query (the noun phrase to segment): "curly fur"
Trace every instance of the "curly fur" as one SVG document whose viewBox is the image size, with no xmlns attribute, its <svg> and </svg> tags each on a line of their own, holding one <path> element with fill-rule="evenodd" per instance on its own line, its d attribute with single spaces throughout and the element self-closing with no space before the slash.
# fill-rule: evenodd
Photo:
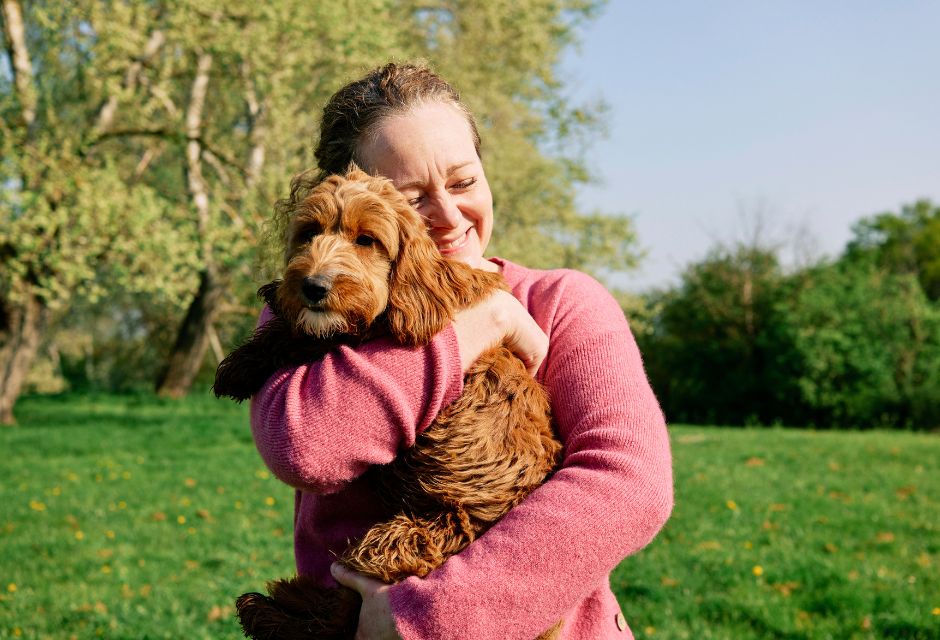
<svg viewBox="0 0 940 640">
<path fill-rule="evenodd" d="M 276 315 L 219 365 L 214 390 L 239 401 L 254 395 L 276 369 L 318 359 L 340 344 L 355 344 L 377 336 L 390 335 L 405 345 L 424 345 L 452 319 L 453 315 L 506 285 L 500 276 L 442 258 L 427 234 L 420 217 L 386 179 L 371 177 L 353 167 L 343 176 L 330 176 L 316 186 L 304 183 L 304 174 L 295 179 L 290 199 L 278 206 L 292 206 L 284 277 L 258 290 Z M 484 353 L 466 374 L 463 394 L 392 463 L 368 471 L 385 508 L 396 516 L 375 525 L 338 560 L 350 569 L 390 584 L 413 575 L 423 577 L 467 546 L 547 479 L 560 459 L 561 448 L 552 431 L 549 403 L 545 392 L 506 347 L 500 346 Z M 348 640 L 355 635 L 360 599 L 352 589 L 319 587 L 312 579 L 299 576 L 268 584 L 269 595 L 243 594 L 235 604 L 246 635 L 253 638 Z M 322 285 L 322 300 L 312 301 L 305 291 L 305 281 Z M 560 622 L 538 637 L 543 640 L 558 636 Z"/>
</svg>

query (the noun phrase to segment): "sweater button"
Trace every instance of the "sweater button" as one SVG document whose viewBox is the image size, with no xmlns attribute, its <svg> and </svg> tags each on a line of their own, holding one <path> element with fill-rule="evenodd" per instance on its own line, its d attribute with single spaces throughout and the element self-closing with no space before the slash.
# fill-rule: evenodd
<svg viewBox="0 0 940 640">
<path fill-rule="evenodd" d="M 615 617 L 615 620 L 617 627 L 620 631 L 624 631 L 626 629 L 627 625 L 625 618 L 622 613 L 618 612 Z"/>
</svg>

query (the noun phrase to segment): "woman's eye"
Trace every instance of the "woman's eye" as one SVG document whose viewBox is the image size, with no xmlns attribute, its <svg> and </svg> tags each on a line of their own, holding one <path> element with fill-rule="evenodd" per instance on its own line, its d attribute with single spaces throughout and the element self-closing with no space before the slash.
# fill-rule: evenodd
<svg viewBox="0 0 940 640">
<path fill-rule="evenodd" d="M 420 205 L 424 198 L 423 196 L 419 196 L 417 197 L 411 198 L 408 200 L 408 204 L 413 207 L 417 207 Z"/>
<path fill-rule="evenodd" d="M 476 183 L 476 178 L 468 178 L 452 185 L 452 188 L 459 190 L 466 189 Z"/>
<path fill-rule="evenodd" d="M 368 235 L 362 234 L 357 237 L 356 241 L 355 241 L 357 245 L 367 247 L 371 246 L 375 243 L 375 239 Z"/>
</svg>

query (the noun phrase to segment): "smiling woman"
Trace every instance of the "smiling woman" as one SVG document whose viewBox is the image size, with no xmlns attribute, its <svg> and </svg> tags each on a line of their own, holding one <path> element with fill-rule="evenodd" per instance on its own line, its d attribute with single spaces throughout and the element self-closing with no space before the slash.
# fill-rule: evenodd
<svg viewBox="0 0 940 640">
<path fill-rule="evenodd" d="M 482 258 L 493 229 L 492 197 L 466 116 L 450 103 L 433 102 L 417 106 L 409 112 L 386 118 L 377 126 L 374 134 L 360 145 L 358 156 L 361 165 L 369 171 L 388 177 L 426 220 L 431 237 L 444 257 L 461 260 L 475 267 L 496 271 L 496 266 Z"/>
<path fill-rule="evenodd" d="M 356 638 L 517 638 L 531 640 L 563 618 L 559 639 L 631 637 L 609 584 L 608 573 L 626 556 L 648 544 L 669 517 L 673 499 L 670 449 L 663 416 L 648 384 L 637 347 L 619 305 L 601 285 L 582 273 L 561 269 L 541 272 L 484 254 L 494 229 L 493 203 L 480 154 L 480 140 L 474 120 L 453 88 L 426 67 L 389 64 L 340 89 L 325 107 L 318 150 L 319 179 L 345 171 L 351 163 L 388 178 L 422 216 L 440 253 L 481 270 L 500 273 L 508 286 L 461 312 L 425 346 L 413 347 L 382 337 L 353 348 L 341 346 L 319 360 L 276 372 L 252 400 L 252 430 L 260 453 L 276 477 L 296 488 L 295 549 L 298 572 L 327 587 L 339 582 L 360 592 L 363 601 Z M 463 376 L 482 352 L 502 342 L 517 354 L 548 392 L 564 456 L 559 470 L 488 532 L 423 578 L 411 577 L 390 586 L 330 565 L 385 514 L 366 470 L 397 458 L 463 391 Z"/>
</svg>

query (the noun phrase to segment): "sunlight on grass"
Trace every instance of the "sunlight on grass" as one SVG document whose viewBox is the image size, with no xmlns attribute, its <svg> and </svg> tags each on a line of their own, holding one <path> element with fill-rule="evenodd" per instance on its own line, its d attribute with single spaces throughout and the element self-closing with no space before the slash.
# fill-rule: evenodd
<svg viewBox="0 0 940 640">
<path fill-rule="evenodd" d="M 292 571 L 292 491 L 266 471 L 251 442 L 246 408 L 202 397 L 175 403 L 147 397 L 28 398 L 19 406 L 20 427 L 0 430 L 0 447 L 5 452 L 0 489 L 0 638 L 241 638 L 231 605 L 235 596 Z M 672 428 L 678 503 L 671 521 L 650 548 L 620 564 L 611 582 L 637 638 L 940 638 L 940 438 L 904 433 L 843 433 L 679 427 Z"/>
</svg>

